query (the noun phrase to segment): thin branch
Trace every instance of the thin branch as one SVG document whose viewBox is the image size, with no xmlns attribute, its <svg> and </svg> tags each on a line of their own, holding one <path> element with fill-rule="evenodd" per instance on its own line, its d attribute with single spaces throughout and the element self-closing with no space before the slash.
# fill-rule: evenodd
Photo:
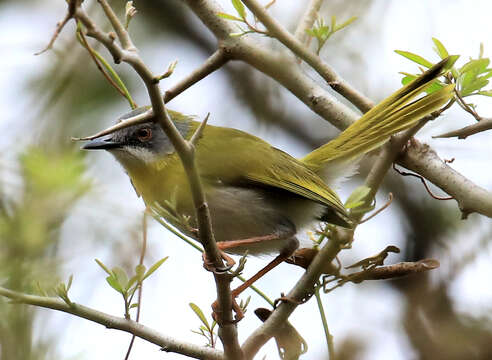
<svg viewBox="0 0 492 360">
<path fill-rule="evenodd" d="M 82 30 L 78 30 L 77 33 L 83 46 L 85 47 L 96 66 L 110 84 L 112 86 L 124 97 L 128 100 L 132 109 L 135 109 L 137 106 L 131 97 L 128 91 L 124 85 L 122 89 L 106 71 L 103 67 L 100 62 L 101 58 L 93 48 L 89 45 L 85 36 Z"/>
<path fill-rule="evenodd" d="M 131 320 L 120 317 L 113 316 L 85 306 L 74 303 L 70 306 L 58 298 L 28 295 L 0 287 L 0 295 L 12 299 L 14 303 L 28 304 L 60 311 L 101 324 L 107 328 L 121 330 L 129 333 L 161 347 L 161 349 L 167 352 L 173 352 L 199 359 L 214 359 L 218 360 L 223 359 L 222 353 L 214 349 L 198 346 L 194 344 L 179 341 L 171 337 L 165 336 L 150 328 Z"/>
<path fill-rule="evenodd" d="M 421 175 L 405 172 L 400 170 L 396 167 L 394 163 L 393 164 L 393 169 L 402 176 L 410 176 L 418 178 L 422 183 L 428 194 L 433 198 L 437 200 L 450 200 L 455 199 L 451 196 L 445 197 L 441 197 L 434 194 L 432 192 L 427 184 L 425 180 Z"/>
<path fill-rule="evenodd" d="M 376 216 L 390 206 L 393 200 L 393 195 L 390 191 L 388 201 L 379 209 L 375 211 L 370 215 L 359 222 L 359 224 L 361 224 L 368 221 Z"/>
<path fill-rule="evenodd" d="M 154 113 L 151 107 L 150 109 L 133 117 L 125 119 L 125 120 L 118 123 L 104 130 L 92 135 L 85 137 L 77 138 L 72 136 L 72 141 L 81 141 L 92 140 L 112 133 L 118 130 L 122 129 L 151 120 L 154 116 Z"/>
<path fill-rule="evenodd" d="M 147 221 L 148 211 L 149 210 L 145 209 L 142 220 L 142 247 L 139 260 L 139 265 L 143 267 L 143 263 L 147 247 Z M 140 319 L 141 307 L 143 287 L 142 281 L 138 281 L 138 287 L 137 292 L 138 290 L 137 310 L 136 317 L 135 321 L 138 323 Z M 137 336 L 133 335 L 128 348 L 127 353 L 124 360 L 128 360 L 136 337 Z"/>
<path fill-rule="evenodd" d="M 492 129 L 492 118 L 481 118 L 481 120 L 471 125 L 455 130 L 441 134 L 442 135 L 433 136 L 433 138 L 449 138 L 456 137 L 459 139 L 465 139 L 469 136 L 486 131 Z"/>
<path fill-rule="evenodd" d="M 310 38 L 306 31 L 312 27 L 315 21 L 322 4 L 324 0 L 310 0 L 302 17 L 301 18 L 294 34 L 294 37 L 303 44 L 307 46 Z"/>
<path fill-rule="evenodd" d="M 40 51 L 35 53 L 34 55 L 40 55 L 53 47 L 54 44 L 64 27 L 68 22 L 74 16 L 76 8 L 80 4 L 81 0 L 71 0 L 69 1 L 68 2 L 68 10 L 64 18 L 59 22 L 58 22 L 55 30 L 48 44 L 45 48 Z"/>
<path fill-rule="evenodd" d="M 164 102 L 167 103 L 175 97 L 190 87 L 221 67 L 229 61 L 229 59 L 223 49 L 219 48 L 197 69 L 190 73 L 187 77 L 183 79 L 172 87 L 167 90 L 164 95 Z"/>
<path fill-rule="evenodd" d="M 323 306 L 322 301 L 320 294 L 320 290 L 321 288 L 322 287 L 318 286 L 315 291 L 315 296 L 316 298 L 319 311 L 322 322 L 326 340 L 328 351 L 329 356 L 329 360 L 335 360 L 336 358 L 335 353 L 335 349 L 333 340 L 333 336 L 331 334 L 329 330 L 327 321 Z"/>
<path fill-rule="evenodd" d="M 341 283 L 351 282 L 354 283 L 359 283 L 368 280 L 378 280 L 391 279 L 415 274 L 435 269 L 439 267 L 440 265 L 439 261 L 432 259 L 425 259 L 414 262 L 403 262 L 395 264 L 382 266 L 374 267 L 358 272 L 352 273 L 347 276 L 343 277 L 337 286 Z"/>
<path fill-rule="evenodd" d="M 116 33 L 121 44 L 124 49 L 130 51 L 136 51 L 137 49 L 133 44 L 130 37 L 128 32 L 118 18 L 111 7 L 106 0 L 97 0 L 100 4 L 107 17 Z"/>
<path fill-rule="evenodd" d="M 307 63 L 337 92 L 343 96 L 358 108 L 361 112 L 366 112 L 374 106 L 373 102 L 355 89 L 335 72 L 330 66 L 322 61 L 319 56 L 309 50 L 297 39 L 285 29 L 282 25 L 269 15 L 265 8 L 256 0 L 241 0 L 249 9 L 263 24 L 268 30 L 270 35 L 276 38 L 292 51 L 296 55 Z"/>
</svg>

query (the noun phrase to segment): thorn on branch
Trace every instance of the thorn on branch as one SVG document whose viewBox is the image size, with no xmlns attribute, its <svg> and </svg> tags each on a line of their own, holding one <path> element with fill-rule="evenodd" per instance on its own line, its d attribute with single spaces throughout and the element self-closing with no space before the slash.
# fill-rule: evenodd
<svg viewBox="0 0 492 360">
<path fill-rule="evenodd" d="M 195 147 L 200 139 L 203 135 L 203 132 L 207 124 L 209 117 L 210 113 L 209 112 L 203 121 L 202 121 L 189 141 L 192 146 Z"/>
<path fill-rule="evenodd" d="M 394 162 L 393 165 L 393 169 L 401 175 L 404 176 L 410 176 L 418 178 L 421 181 L 429 195 L 433 198 L 437 200 L 451 200 L 455 198 L 451 196 L 447 197 L 441 197 L 433 194 L 429 187 L 428 186 L 425 180 L 421 175 L 402 171 L 396 168 L 396 164 Z"/>
</svg>

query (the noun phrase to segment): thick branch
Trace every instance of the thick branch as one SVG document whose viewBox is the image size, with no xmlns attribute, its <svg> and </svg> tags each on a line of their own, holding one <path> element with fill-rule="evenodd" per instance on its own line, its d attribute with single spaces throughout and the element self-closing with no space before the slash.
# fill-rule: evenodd
<svg viewBox="0 0 492 360">
<path fill-rule="evenodd" d="M 398 163 L 407 168 L 421 175 L 455 198 L 463 215 L 463 219 L 470 213 L 477 212 L 492 218 L 492 193 L 476 185 L 446 164 L 443 160 L 439 158 L 435 151 L 427 145 L 414 140 L 411 144 L 399 159 Z"/>
<path fill-rule="evenodd" d="M 223 359 L 222 353 L 217 350 L 205 347 L 198 346 L 194 344 L 179 341 L 171 337 L 165 336 L 150 328 L 131 320 L 114 316 L 74 303 L 70 306 L 58 298 L 29 295 L 24 294 L 0 287 L 0 295 L 11 299 L 17 303 L 28 304 L 60 311 L 101 324 L 108 328 L 121 330 L 132 334 L 159 346 L 166 352 L 173 352 L 199 359 L 214 359 L 218 360 Z"/>
</svg>

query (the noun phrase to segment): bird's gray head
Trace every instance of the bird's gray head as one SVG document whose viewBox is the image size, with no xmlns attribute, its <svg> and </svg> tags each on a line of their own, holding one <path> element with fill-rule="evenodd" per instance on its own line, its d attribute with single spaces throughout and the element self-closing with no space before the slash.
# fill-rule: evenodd
<svg viewBox="0 0 492 360">
<path fill-rule="evenodd" d="M 164 156 L 174 153 L 174 148 L 169 139 L 164 132 L 159 124 L 151 121 L 117 130 L 110 134 L 92 140 L 83 146 L 82 149 L 91 150 L 99 150 L 101 149 L 110 151 L 116 158 L 120 162 L 125 166 L 129 163 L 136 162 L 141 162 L 150 163 L 155 161 Z M 186 137 L 189 129 L 189 121 L 186 121 L 187 118 L 177 113 L 171 112 L 171 117 L 175 120 L 177 116 L 181 117 L 178 121 L 173 121 L 181 134 Z M 120 122 L 140 114 L 148 110 L 148 108 L 138 108 L 129 113 L 122 116 L 119 120 Z"/>
</svg>

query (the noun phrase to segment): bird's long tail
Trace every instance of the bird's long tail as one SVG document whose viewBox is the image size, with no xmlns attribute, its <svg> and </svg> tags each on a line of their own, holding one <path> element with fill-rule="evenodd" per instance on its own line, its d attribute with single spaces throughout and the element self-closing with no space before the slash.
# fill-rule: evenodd
<svg viewBox="0 0 492 360">
<path fill-rule="evenodd" d="M 417 78 L 378 104 L 345 130 L 338 137 L 313 151 L 301 160 L 310 168 L 317 173 L 321 172 L 332 163 L 344 162 L 360 156 L 380 146 L 388 140 L 390 136 L 412 126 L 419 120 L 442 106 L 452 98 L 454 85 L 449 85 L 416 100 L 413 99 L 421 93 L 438 77 L 446 70 L 450 68 L 454 62 L 454 58 L 447 58 L 436 64 Z"/>
</svg>

